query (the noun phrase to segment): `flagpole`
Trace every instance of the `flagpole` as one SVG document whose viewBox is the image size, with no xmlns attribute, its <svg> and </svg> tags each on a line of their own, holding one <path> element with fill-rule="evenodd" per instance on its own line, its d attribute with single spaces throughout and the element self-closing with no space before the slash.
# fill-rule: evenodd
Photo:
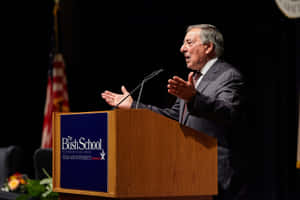
<svg viewBox="0 0 300 200">
<path fill-rule="evenodd" d="M 55 48 L 54 46 L 55 53 L 58 53 L 59 51 L 59 31 L 58 14 L 60 7 L 59 5 L 60 1 L 61 0 L 54 0 L 55 2 L 53 10 L 54 22 L 54 33 L 55 39 L 54 37 L 55 41 Z"/>
</svg>

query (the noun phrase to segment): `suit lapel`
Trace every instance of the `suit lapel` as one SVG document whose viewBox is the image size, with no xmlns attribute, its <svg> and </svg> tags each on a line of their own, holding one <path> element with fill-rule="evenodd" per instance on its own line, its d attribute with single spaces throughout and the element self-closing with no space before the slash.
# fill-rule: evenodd
<svg viewBox="0 0 300 200">
<path fill-rule="evenodd" d="M 219 75 L 218 71 L 220 70 L 218 66 L 220 63 L 220 61 L 218 59 L 211 67 L 207 72 L 208 73 L 204 74 L 202 79 L 200 83 L 197 88 L 196 88 L 198 92 L 202 93 L 209 84 L 210 83 L 215 80 L 218 75 Z M 180 124 L 181 122 L 184 126 L 185 125 L 190 114 L 188 111 L 183 115 L 184 108 L 185 104 L 184 100 L 181 100 L 180 103 Z"/>
<path fill-rule="evenodd" d="M 202 93 L 208 85 L 208 84 L 214 80 L 215 80 L 216 76 L 218 76 L 218 73 L 219 69 L 218 65 L 220 61 L 219 60 L 215 62 L 207 72 L 207 73 L 203 75 L 203 77 L 200 83 L 197 88 L 196 88 L 198 92 Z"/>
</svg>

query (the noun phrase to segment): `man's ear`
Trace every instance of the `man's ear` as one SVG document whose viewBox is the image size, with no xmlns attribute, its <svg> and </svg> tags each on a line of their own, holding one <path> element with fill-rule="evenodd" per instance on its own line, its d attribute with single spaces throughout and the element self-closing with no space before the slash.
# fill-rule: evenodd
<svg viewBox="0 0 300 200">
<path fill-rule="evenodd" d="M 211 42 L 205 45 L 207 46 L 205 53 L 208 55 L 213 53 L 214 51 L 214 44 Z"/>
</svg>

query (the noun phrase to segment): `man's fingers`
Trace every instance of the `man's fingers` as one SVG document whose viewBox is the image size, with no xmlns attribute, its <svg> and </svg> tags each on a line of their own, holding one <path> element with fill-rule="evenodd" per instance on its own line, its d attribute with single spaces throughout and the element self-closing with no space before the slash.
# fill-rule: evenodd
<svg viewBox="0 0 300 200">
<path fill-rule="evenodd" d="M 122 86 L 121 89 L 122 93 L 124 94 L 128 94 L 129 93 L 125 87 L 126 86 Z"/>
<path fill-rule="evenodd" d="M 194 72 L 190 72 L 188 76 L 188 83 L 189 81 L 192 85 L 194 82 L 193 80 Z"/>
<path fill-rule="evenodd" d="M 111 106 L 115 106 L 115 103 L 113 98 L 109 98 L 107 97 L 103 99 Z"/>
<path fill-rule="evenodd" d="M 185 88 L 187 86 L 187 82 L 180 78 L 181 77 L 175 76 L 174 75 L 173 79 L 169 79 L 168 82 L 168 88 L 178 89 L 179 88 Z"/>
<path fill-rule="evenodd" d="M 102 98 L 110 105 L 112 105 L 114 101 L 114 96 L 112 96 L 108 93 L 105 93 L 105 92 L 101 94 Z"/>
<path fill-rule="evenodd" d="M 185 83 L 172 79 L 169 79 L 168 81 L 169 85 L 172 85 L 174 87 L 181 87 L 185 85 Z"/>
<path fill-rule="evenodd" d="M 168 84 L 167 89 L 168 87 L 168 92 L 174 95 L 174 94 L 178 94 L 185 90 L 186 87 L 177 85 L 175 84 L 176 85 L 170 84 Z"/>
<path fill-rule="evenodd" d="M 101 94 L 102 98 L 111 106 L 115 106 L 120 103 L 122 99 L 128 95 L 129 93 L 123 85 L 121 88 L 122 92 L 121 94 L 115 93 L 108 91 L 107 90 L 102 93 Z M 125 108 L 128 109 L 131 107 L 133 99 L 129 96 L 129 97 L 117 107 L 121 108 Z"/>
<path fill-rule="evenodd" d="M 170 89 L 168 89 L 168 93 L 172 95 L 176 96 L 180 98 L 182 93 L 182 90 Z"/>
<path fill-rule="evenodd" d="M 115 98 L 116 95 L 113 93 L 109 91 L 106 91 L 101 94 L 103 98 Z"/>
<path fill-rule="evenodd" d="M 186 82 L 186 81 L 181 78 L 177 76 L 174 76 L 173 79 L 175 81 L 179 84 L 184 84 L 185 86 Z"/>
<path fill-rule="evenodd" d="M 185 81 L 181 78 L 177 76 L 175 76 L 171 79 L 168 80 L 168 84 L 167 86 L 169 95 L 170 94 L 176 96 L 179 98 L 186 100 L 189 100 L 194 94 L 194 88 L 193 77 L 193 73 L 194 72 L 190 73 L 188 77 L 188 81 Z"/>
<path fill-rule="evenodd" d="M 176 90 L 170 89 L 168 89 L 168 93 L 172 95 L 176 96 L 177 93 Z"/>
</svg>

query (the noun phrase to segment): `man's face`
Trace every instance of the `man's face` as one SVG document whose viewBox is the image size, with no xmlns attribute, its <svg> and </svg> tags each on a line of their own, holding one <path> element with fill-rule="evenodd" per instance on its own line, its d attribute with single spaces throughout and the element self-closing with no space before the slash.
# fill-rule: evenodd
<svg viewBox="0 0 300 200">
<path fill-rule="evenodd" d="M 194 70 L 199 70 L 204 66 L 207 61 L 207 56 L 206 52 L 207 48 L 207 45 L 203 44 L 200 38 L 200 33 L 201 29 L 197 28 L 194 28 L 189 31 L 186 35 L 184 39 L 183 45 L 181 46 L 180 50 L 184 55 L 186 63 L 188 68 Z"/>
</svg>

